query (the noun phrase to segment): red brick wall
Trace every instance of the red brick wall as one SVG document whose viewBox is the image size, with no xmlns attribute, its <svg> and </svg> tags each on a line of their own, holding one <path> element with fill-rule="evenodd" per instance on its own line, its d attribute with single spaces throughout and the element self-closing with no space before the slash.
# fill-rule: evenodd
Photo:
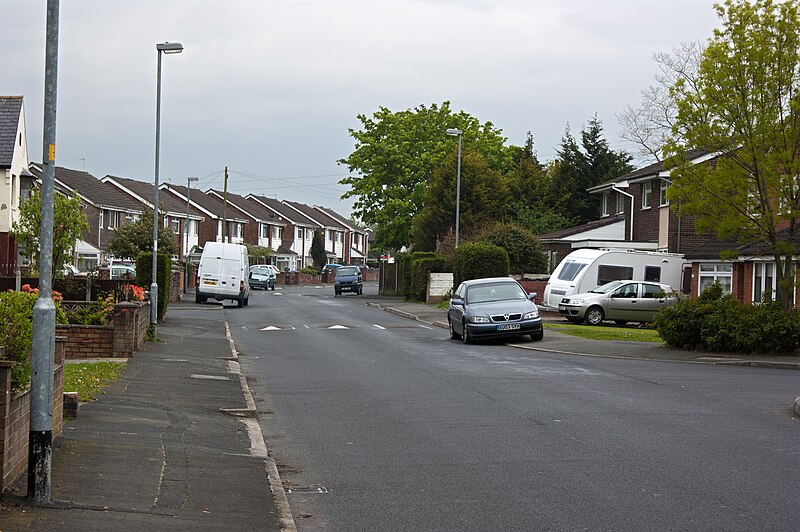
<svg viewBox="0 0 800 532">
<path fill-rule="evenodd" d="M 56 324 L 56 335 L 66 337 L 65 354 L 65 359 L 98 358 L 109 358 L 114 356 L 114 327 L 99 325 L 68 325 Z"/>
<path fill-rule="evenodd" d="M 0 361 L 0 492 L 17 483 L 27 473 L 28 463 L 28 448 L 30 429 L 30 391 L 13 395 L 11 391 L 11 371 L 13 363 L 6 361 Z M 55 440 L 61 433 L 63 426 L 63 339 L 56 338 L 55 347 L 55 357 L 53 399 L 53 430 L 52 435 Z"/>
</svg>

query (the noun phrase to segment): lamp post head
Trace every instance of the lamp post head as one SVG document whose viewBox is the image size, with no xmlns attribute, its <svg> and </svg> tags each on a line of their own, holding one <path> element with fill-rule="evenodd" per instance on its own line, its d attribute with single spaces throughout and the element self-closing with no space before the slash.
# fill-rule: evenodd
<svg viewBox="0 0 800 532">
<path fill-rule="evenodd" d="M 187 177 L 187 183 L 196 182 L 200 179 L 197 177 Z"/>
<path fill-rule="evenodd" d="M 163 52 L 166 54 L 175 54 L 183 52 L 183 46 L 181 43 L 173 42 L 166 42 L 164 43 L 159 43 L 155 46 L 159 52 Z"/>
<path fill-rule="evenodd" d="M 446 130 L 446 134 L 449 136 L 459 136 L 463 134 L 463 131 L 459 129 L 451 128 Z"/>
</svg>

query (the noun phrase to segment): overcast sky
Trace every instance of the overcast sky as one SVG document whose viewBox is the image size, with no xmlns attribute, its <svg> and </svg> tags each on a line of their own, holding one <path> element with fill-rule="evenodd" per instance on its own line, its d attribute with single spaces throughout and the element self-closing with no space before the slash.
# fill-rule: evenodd
<svg viewBox="0 0 800 532">
<path fill-rule="evenodd" d="M 719 23 L 708 0 L 63 0 L 60 7 L 57 165 L 87 171 L 100 178 L 108 174 L 153 182 L 157 43 L 176 40 L 185 46 L 183 54 L 162 57 L 161 180 L 185 185 L 187 176 L 200 176 L 199 188 L 222 188 L 223 167 L 229 167 L 229 190 L 242 194 L 253 193 L 332 207 L 348 217 L 353 200 L 338 201 L 345 188 L 337 184 L 347 170 L 335 162 L 355 148 L 347 128 L 358 128 L 357 114 L 370 115 L 383 105 L 395 111 L 449 100 L 454 111 L 463 110 L 502 129 L 510 144 L 523 145 L 527 131 L 532 131 L 539 159 L 551 161 L 568 122 L 575 136 L 595 113 L 603 123 L 610 143 L 616 149 L 632 148 L 619 141 L 617 117 L 627 105 L 638 105 L 641 91 L 654 83 L 657 68 L 652 53 L 670 51 L 682 41 L 706 40 Z M 0 32 L 0 95 L 24 95 L 30 160 L 41 162 L 46 0 L 0 0 L 3 28 Z"/>
</svg>

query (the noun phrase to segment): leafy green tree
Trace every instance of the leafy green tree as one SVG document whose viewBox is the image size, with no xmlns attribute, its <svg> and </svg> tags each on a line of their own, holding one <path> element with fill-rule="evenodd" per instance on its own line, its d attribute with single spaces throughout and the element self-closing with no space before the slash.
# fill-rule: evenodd
<svg viewBox="0 0 800 532">
<path fill-rule="evenodd" d="M 53 216 L 53 234 L 52 271 L 54 275 L 62 270 L 64 265 L 71 261 L 72 252 L 78 239 L 80 239 L 84 230 L 88 230 L 89 226 L 79 198 L 75 196 L 69 198 L 59 194 L 55 194 Z M 34 270 L 39 271 L 39 241 L 41 221 L 41 194 L 39 190 L 33 190 L 30 196 L 20 207 L 20 219 L 14 223 L 12 229 L 20 248 L 21 253 L 32 258 L 32 266 Z"/>
<path fill-rule="evenodd" d="M 248 251 L 248 256 L 252 264 L 262 264 L 266 263 L 270 256 L 274 255 L 274 251 L 272 248 L 248 244 L 245 245 Z"/>
<path fill-rule="evenodd" d="M 673 183 L 668 196 L 687 213 L 697 216 L 697 228 L 714 230 L 720 238 L 760 243 L 776 260 L 777 299 L 785 310 L 793 308 L 794 280 L 793 257 L 798 254 L 798 223 L 800 219 L 800 45 L 799 0 L 776 2 L 770 0 L 728 0 L 714 7 L 722 23 L 705 48 L 694 84 L 680 78 L 673 87 L 678 113 L 669 150 L 679 165 L 671 174 Z M 720 155 L 713 163 L 691 165 L 679 158 L 687 149 L 705 149 Z"/>
<path fill-rule="evenodd" d="M 337 162 L 347 167 L 351 175 L 339 182 L 351 188 L 342 198 L 355 198 L 354 213 L 363 223 L 376 226 L 376 248 L 399 248 L 410 243 L 411 220 L 425 203 L 426 186 L 447 155 L 455 151 L 456 139 L 445 134 L 448 127 L 463 130 L 462 143 L 483 155 L 492 169 L 505 172 L 511 163 L 510 150 L 504 146 L 505 139 L 491 122 L 480 123 L 478 119 L 462 111 L 455 113 L 451 111 L 449 102 L 399 111 L 393 111 L 383 106 L 371 116 L 357 115 L 362 127 L 358 130 L 350 129 L 349 133 L 355 139 L 355 149 L 349 156 Z"/>
<path fill-rule="evenodd" d="M 489 162 L 478 152 L 469 146 L 462 149 L 460 204 L 460 238 L 480 230 L 485 225 L 501 218 L 509 200 L 509 192 L 502 174 L 491 168 Z M 412 239 L 414 249 L 418 251 L 435 251 L 437 242 L 454 228 L 456 207 L 457 153 L 452 151 L 442 165 L 435 170 L 427 187 L 424 208 L 413 218 Z"/>
<path fill-rule="evenodd" d="M 600 207 L 597 198 L 587 192 L 587 189 L 610 180 L 635 169 L 630 163 L 632 156 L 624 152 L 618 152 L 611 149 L 603 134 L 602 122 L 595 116 L 588 123 L 581 132 L 581 144 L 579 145 L 567 127 L 558 152 L 558 161 L 552 168 L 552 181 L 556 184 L 554 198 L 557 212 L 574 219 L 575 223 L 581 224 L 600 218 Z"/>
<path fill-rule="evenodd" d="M 117 228 L 109 239 L 108 250 L 114 257 L 122 259 L 130 259 L 135 260 L 140 253 L 152 253 L 153 241 L 153 210 L 143 206 L 140 218 L 132 223 L 128 223 Z M 177 253 L 177 246 L 174 231 L 169 227 L 165 227 L 163 223 L 164 214 L 160 210 L 159 215 L 158 246 L 158 252 L 163 254 L 172 255 Z"/>
<path fill-rule="evenodd" d="M 309 251 L 316 267 L 321 268 L 327 263 L 327 256 L 322 235 L 320 231 L 315 231 L 312 239 L 312 243 Z"/>
</svg>

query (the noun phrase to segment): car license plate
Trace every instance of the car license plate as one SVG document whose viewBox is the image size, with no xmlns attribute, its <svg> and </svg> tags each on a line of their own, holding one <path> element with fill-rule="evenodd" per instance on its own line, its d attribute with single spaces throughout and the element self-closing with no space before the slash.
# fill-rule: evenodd
<svg viewBox="0 0 800 532">
<path fill-rule="evenodd" d="M 205 280 L 203 283 L 204 285 L 215 286 L 217 285 L 217 282 L 215 281 Z"/>
<path fill-rule="evenodd" d="M 513 324 L 506 324 L 498 325 L 496 330 L 500 331 L 515 330 L 520 329 L 520 324 L 515 323 Z"/>
<path fill-rule="evenodd" d="M 566 309 L 567 308 L 563 305 L 559 305 L 558 308 L 559 311 L 565 311 Z"/>
</svg>

